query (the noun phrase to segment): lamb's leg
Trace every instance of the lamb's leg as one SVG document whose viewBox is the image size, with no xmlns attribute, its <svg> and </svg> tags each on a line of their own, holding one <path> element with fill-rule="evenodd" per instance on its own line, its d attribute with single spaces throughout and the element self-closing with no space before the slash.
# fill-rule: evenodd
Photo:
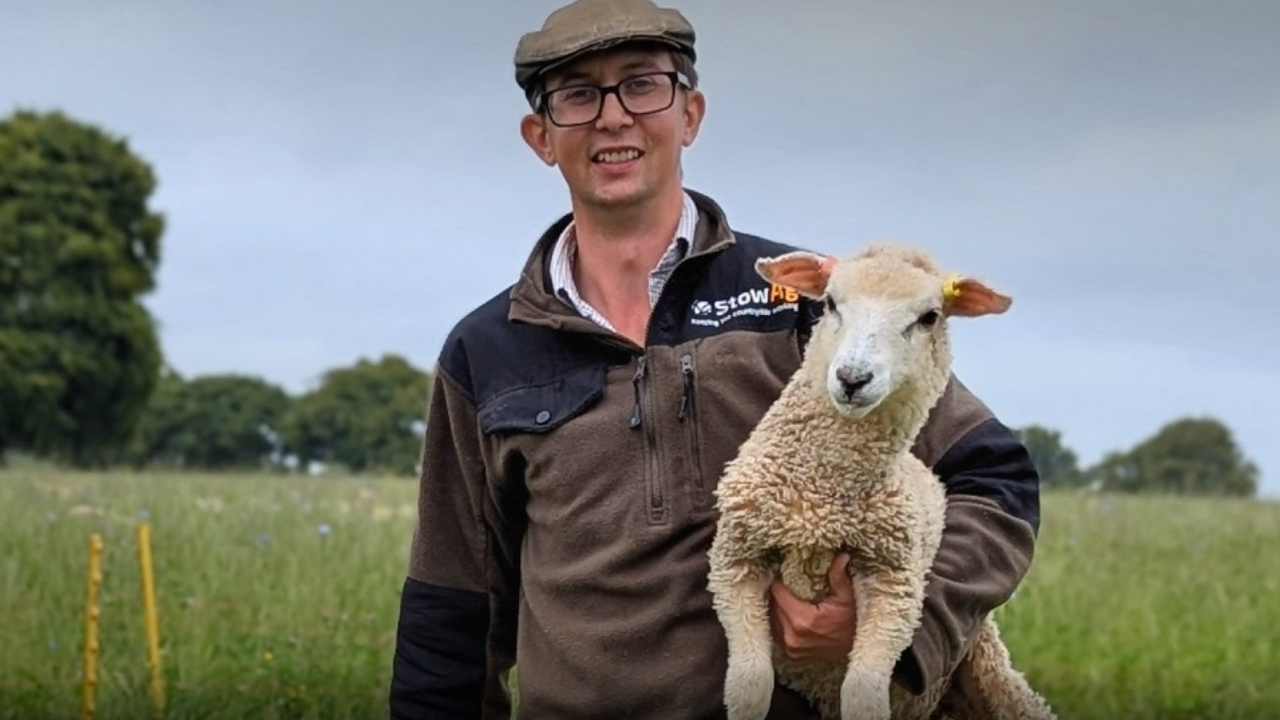
<svg viewBox="0 0 1280 720">
<path fill-rule="evenodd" d="M 769 711 L 774 683 L 774 672 L 771 656 L 771 635 L 766 592 L 773 574 L 761 565 L 743 561 L 722 570 L 712 570 L 709 587 L 713 595 L 713 605 L 726 634 L 728 645 L 728 662 L 724 690 L 724 697 L 729 720 L 763 720 Z"/>
<path fill-rule="evenodd" d="M 888 720 L 890 716 L 890 686 L 892 670 L 902 652 L 909 646 L 917 624 L 923 599 L 923 585 L 905 571 L 879 571 L 870 575 L 855 575 L 853 581 L 857 611 L 857 626 L 848 666 L 841 690 L 842 720 Z"/>
<path fill-rule="evenodd" d="M 1051 708 L 1012 665 L 1008 651 L 1001 638 L 996 623 L 991 617 L 986 617 L 968 653 L 956 671 L 952 688 L 955 716 L 961 720 L 1054 720 L 1055 716 Z"/>
</svg>

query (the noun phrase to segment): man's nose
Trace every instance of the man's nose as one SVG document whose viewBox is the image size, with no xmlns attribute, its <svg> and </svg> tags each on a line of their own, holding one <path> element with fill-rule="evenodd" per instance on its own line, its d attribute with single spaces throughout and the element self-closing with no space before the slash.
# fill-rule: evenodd
<svg viewBox="0 0 1280 720">
<path fill-rule="evenodd" d="M 631 123 L 633 119 L 623 106 L 620 99 L 616 93 L 608 93 L 602 100 L 603 104 L 598 124 L 603 129 L 613 129 L 625 126 Z"/>
</svg>

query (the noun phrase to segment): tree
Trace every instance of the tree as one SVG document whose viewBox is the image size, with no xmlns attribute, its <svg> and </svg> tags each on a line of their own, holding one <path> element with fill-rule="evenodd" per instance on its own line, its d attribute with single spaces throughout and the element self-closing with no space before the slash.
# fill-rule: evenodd
<svg viewBox="0 0 1280 720">
<path fill-rule="evenodd" d="M 1061 432 L 1037 425 L 1014 430 L 1028 450 L 1042 480 L 1049 487 L 1079 487 L 1084 479 L 1079 469 L 1077 455 L 1061 441 Z"/>
<path fill-rule="evenodd" d="M 109 462 L 132 433 L 158 378 L 161 356 L 153 319 L 138 299 L 153 288 L 164 220 L 146 207 L 156 182 L 149 166 L 131 152 L 125 142 L 57 113 L 19 112 L 0 123 L 0 458 L 6 448 L 17 446 L 82 465 Z"/>
<path fill-rule="evenodd" d="M 1125 453 L 1113 452 L 1088 473 L 1103 489 L 1127 492 L 1153 492 L 1190 495 L 1222 495 L 1252 497 L 1257 491 L 1258 468 L 1244 457 L 1227 426 L 1213 418 L 1183 418 L 1167 424 L 1151 437 Z"/>
<path fill-rule="evenodd" d="M 286 446 L 305 464 L 312 460 L 341 464 L 353 472 L 380 471 L 415 475 L 419 459 L 424 418 L 432 377 L 398 356 L 388 354 L 376 363 L 362 359 L 353 367 L 332 370 L 326 373 L 319 387 L 298 399 L 285 426 Z"/>
<path fill-rule="evenodd" d="M 277 461 L 280 450 L 279 434 L 282 420 L 289 408 L 290 399 L 284 390 L 259 378 L 228 374 L 199 377 L 185 382 L 176 374 L 168 373 L 162 379 L 144 415 L 132 446 L 131 457 L 135 464 L 187 468 L 220 469 L 263 467 Z"/>
</svg>

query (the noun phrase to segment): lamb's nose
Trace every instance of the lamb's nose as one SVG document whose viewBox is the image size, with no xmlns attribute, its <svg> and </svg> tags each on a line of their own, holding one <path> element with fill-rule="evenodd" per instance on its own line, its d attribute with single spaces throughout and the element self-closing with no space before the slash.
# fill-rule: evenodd
<svg viewBox="0 0 1280 720">
<path fill-rule="evenodd" d="M 873 378 L 873 374 L 869 372 L 856 373 L 848 368 L 840 368 L 836 374 L 838 379 L 847 398 L 851 398 L 855 396 L 857 392 L 870 383 Z"/>
</svg>

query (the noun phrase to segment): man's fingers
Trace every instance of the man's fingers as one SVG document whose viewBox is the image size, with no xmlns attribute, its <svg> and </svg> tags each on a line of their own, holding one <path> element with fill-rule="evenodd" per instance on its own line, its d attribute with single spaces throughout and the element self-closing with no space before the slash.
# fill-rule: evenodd
<svg viewBox="0 0 1280 720">
<path fill-rule="evenodd" d="M 775 601 L 786 606 L 788 610 L 806 602 L 797 596 L 780 580 L 775 579 L 770 586 L 770 591 Z"/>
<path fill-rule="evenodd" d="M 794 660 L 793 654 L 797 648 L 798 642 L 791 619 L 796 609 L 795 603 L 797 599 L 780 580 L 775 580 L 768 586 L 772 601 L 769 616 L 772 634 L 784 656 Z"/>
<path fill-rule="evenodd" d="M 796 595 L 782 581 L 775 581 L 771 586 L 774 600 L 773 615 L 777 616 L 780 625 L 789 631 L 798 631 L 810 627 L 812 618 L 818 609 L 816 605 Z"/>
<path fill-rule="evenodd" d="M 800 661 L 804 659 L 806 650 L 806 641 L 801 628 L 806 626 L 804 614 L 812 611 L 812 606 L 793 594 L 782 583 L 777 583 L 776 598 L 770 617 L 771 628 L 774 639 L 783 656 L 792 661 Z"/>
<path fill-rule="evenodd" d="M 848 566 L 852 558 L 848 553 L 842 552 L 835 555 L 828 573 L 828 579 L 831 589 L 831 595 L 841 599 L 851 601 L 854 597 L 854 592 L 851 580 L 848 573 Z"/>
</svg>

